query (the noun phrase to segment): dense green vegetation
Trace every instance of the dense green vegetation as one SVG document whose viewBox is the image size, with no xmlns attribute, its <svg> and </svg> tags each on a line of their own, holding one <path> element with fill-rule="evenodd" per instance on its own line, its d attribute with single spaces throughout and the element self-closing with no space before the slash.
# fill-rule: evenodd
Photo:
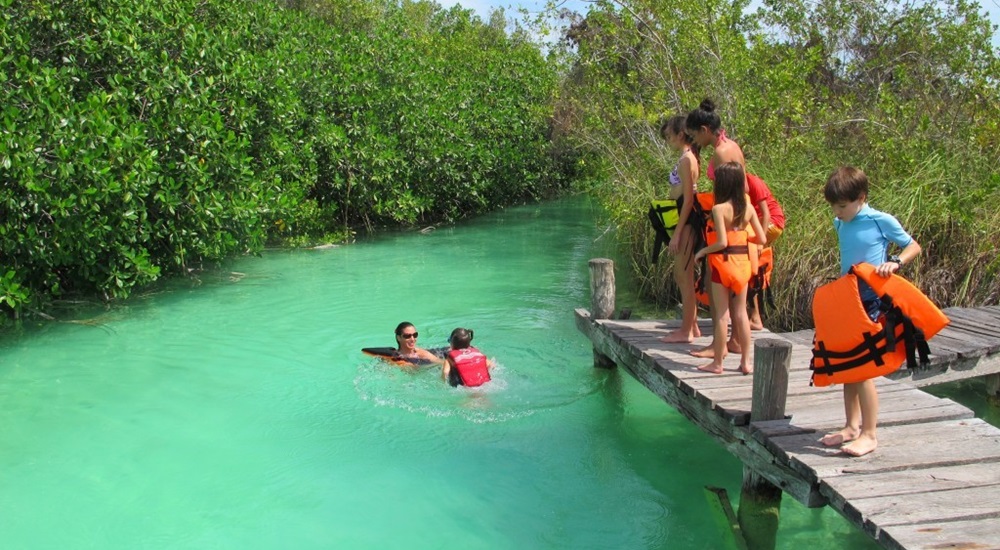
<svg viewBox="0 0 1000 550">
<path fill-rule="evenodd" d="M 708 96 L 718 103 L 727 133 L 744 147 L 749 169 L 767 180 L 790 218 L 784 234 L 776 244 L 776 306 L 767 325 L 790 330 L 811 324 L 810 298 L 815 287 L 837 275 L 836 240 L 821 189 L 828 174 L 840 164 L 853 164 L 865 170 L 873 183 L 871 205 L 894 214 L 925 248 L 920 261 L 903 272 L 943 305 L 996 304 L 1000 295 L 1000 262 L 996 253 L 1000 210 L 1000 64 L 991 40 L 994 31 L 977 4 L 963 0 L 919 3 L 866 0 L 765 0 L 759 12 L 749 13 L 747 0 L 709 0 L 681 3 L 662 0 L 603 0 L 593 3 L 585 17 L 569 14 L 563 45 L 572 50 L 572 68 L 561 89 L 556 121 L 557 139 L 584 152 L 587 164 L 606 185 L 598 187 L 647 295 L 666 305 L 677 299 L 668 260 L 650 267 L 651 232 L 644 216 L 649 199 L 665 193 L 666 177 L 676 158 L 656 133 L 661 116 L 687 112 Z M 712 153 L 703 150 L 704 163 Z"/>
<path fill-rule="evenodd" d="M 165 274 L 197 271 L 203 264 L 261 250 L 265 243 L 345 238 L 358 228 L 444 222 L 557 192 L 567 181 L 548 149 L 548 105 L 557 82 L 555 69 L 521 31 L 508 32 L 502 12 L 486 23 L 465 9 L 444 10 L 433 2 L 336 0 L 274 2 L 239 0 L 0 0 L 0 309 L 12 317 L 76 293 L 117 299 Z"/>
</svg>

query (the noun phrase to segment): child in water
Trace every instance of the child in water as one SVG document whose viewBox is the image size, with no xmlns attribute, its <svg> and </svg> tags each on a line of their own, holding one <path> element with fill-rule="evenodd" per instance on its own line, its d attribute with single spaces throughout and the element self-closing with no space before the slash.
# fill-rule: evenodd
<svg viewBox="0 0 1000 550">
<path fill-rule="evenodd" d="M 732 161 L 716 167 L 714 186 L 715 204 L 712 209 L 715 241 L 697 252 L 694 259 L 698 261 L 708 255 L 711 274 L 711 298 L 714 305 L 713 316 L 713 351 L 712 362 L 698 368 L 703 371 L 718 374 L 723 372 L 722 362 L 726 352 L 726 313 L 730 314 L 734 334 L 737 338 L 741 354 L 740 371 L 744 374 L 752 374 L 752 365 L 750 361 L 750 323 L 747 311 L 747 288 L 751 275 L 747 226 L 752 227 L 754 234 L 753 241 L 763 246 L 766 242 L 765 234 L 754 209 L 748 206 L 743 168 L 738 162 Z"/>
<path fill-rule="evenodd" d="M 889 277 L 920 254 L 922 248 L 903 228 L 895 217 L 872 208 L 866 203 L 870 183 L 862 170 L 847 166 L 835 170 L 829 177 L 824 188 L 824 195 L 835 215 L 834 227 L 837 234 L 840 256 L 841 276 L 846 275 L 853 265 L 863 262 L 876 266 L 876 273 L 883 277 Z M 874 451 L 877 446 L 876 430 L 877 426 L 878 402 L 877 390 L 873 378 L 861 382 L 844 384 L 845 426 L 841 430 L 824 435 L 819 441 L 826 446 L 841 446 L 841 452 L 851 456 L 861 456 Z M 878 319 L 880 301 L 875 291 L 859 279 L 859 289 L 863 307 L 873 321 Z M 886 257 L 890 242 L 902 248 L 898 256 Z"/>
<path fill-rule="evenodd" d="M 462 385 L 472 387 L 479 386 L 491 380 L 489 371 L 493 366 L 493 362 L 477 349 L 471 346 L 471 342 L 474 336 L 474 331 L 463 328 L 455 328 L 449 338 L 450 349 L 447 354 L 442 370 L 442 379 L 452 386 Z"/>
</svg>

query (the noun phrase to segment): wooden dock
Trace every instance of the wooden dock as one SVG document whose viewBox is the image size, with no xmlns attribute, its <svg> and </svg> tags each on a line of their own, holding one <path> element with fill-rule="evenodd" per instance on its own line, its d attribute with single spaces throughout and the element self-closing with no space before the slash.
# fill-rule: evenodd
<svg viewBox="0 0 1000 550">
<path fill-rule="evenodd" d="M 596 352 L 614 362 L 725 446 L 750 469 L 809 507 L 830 506 L 885 547 L 891 549 L 1000 548 L 1000 429 L 974 417 L 971 410 L 948 399 L 934 397 L 913 385 L 987 375 L 995 381 L 1000 375 L 1000 307 L 945 310 L 953 323 L 931 340 L 932 368 L 914 373 L 901 369 L 902 380 L 879 379 L 879 447 L 874 454 L 854 459 L 817 443 L 821 434 L 843 427 L 844 415 L 841 386 L 818 388 L 809 386 L 812 332 L 784 334 L 754 332 L 754 339 L 776 339 L 792 343 L 785 419 L 750 423 L 753 376 L 743 376 L 737 371 L 738 357 L 732 354 L 725 360 L 726 373 L 717 376 L 695 369 L 706 362 L 687 353 L 710 342 L 710 322 L 701 321 L 703 337 L 692 344 L 664 344 L 658 339 L 678 324 L 674 321 L 592 319 L 588 310 L 576 309 L 577 327 L 592 340 Z"/>
</svg>

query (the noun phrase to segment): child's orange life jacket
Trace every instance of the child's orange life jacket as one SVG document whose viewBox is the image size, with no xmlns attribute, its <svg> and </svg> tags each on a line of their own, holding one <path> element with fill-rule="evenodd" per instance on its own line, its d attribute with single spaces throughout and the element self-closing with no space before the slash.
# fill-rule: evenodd
<svg viewBox="0 0 1000 550">
<path fill-rule="evenodd" d="M 814 347 L 810 368 L 813 372 L 811 384 L 822 386 L 839 383 L 855 383 L 896 372 L 906 360 L 909 369 L 917 367 L 927 363 L 929 352 L 927 341 L 948 324 L 949 320 L 924 294 L 907 280 L 897 275 L 882 277 L 875 272 L 875 267 L 866 263 L 859 263 L 851 268 L 848 274 L 817 289 L 813 298 L 813 314 L 815 325 Z M 877 322 L 871 320 L 862 305 L 858 283 L 859 278 L 867 283 L 880 298 L 882 315 Z"/>
</svg>

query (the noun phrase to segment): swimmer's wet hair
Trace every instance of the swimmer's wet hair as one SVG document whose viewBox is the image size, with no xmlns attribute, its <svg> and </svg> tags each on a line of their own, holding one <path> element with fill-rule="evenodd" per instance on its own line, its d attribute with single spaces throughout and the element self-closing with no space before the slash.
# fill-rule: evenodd
<svg viewBox="0 0 1000 550">
<path fill-rule="evenodd" d="M 463 349 L 469 347 L 474 336 L 474 331 L 461 327 L 453 330 L 449 338 L 449 342 L 453 349 Z"/>
</svg>

